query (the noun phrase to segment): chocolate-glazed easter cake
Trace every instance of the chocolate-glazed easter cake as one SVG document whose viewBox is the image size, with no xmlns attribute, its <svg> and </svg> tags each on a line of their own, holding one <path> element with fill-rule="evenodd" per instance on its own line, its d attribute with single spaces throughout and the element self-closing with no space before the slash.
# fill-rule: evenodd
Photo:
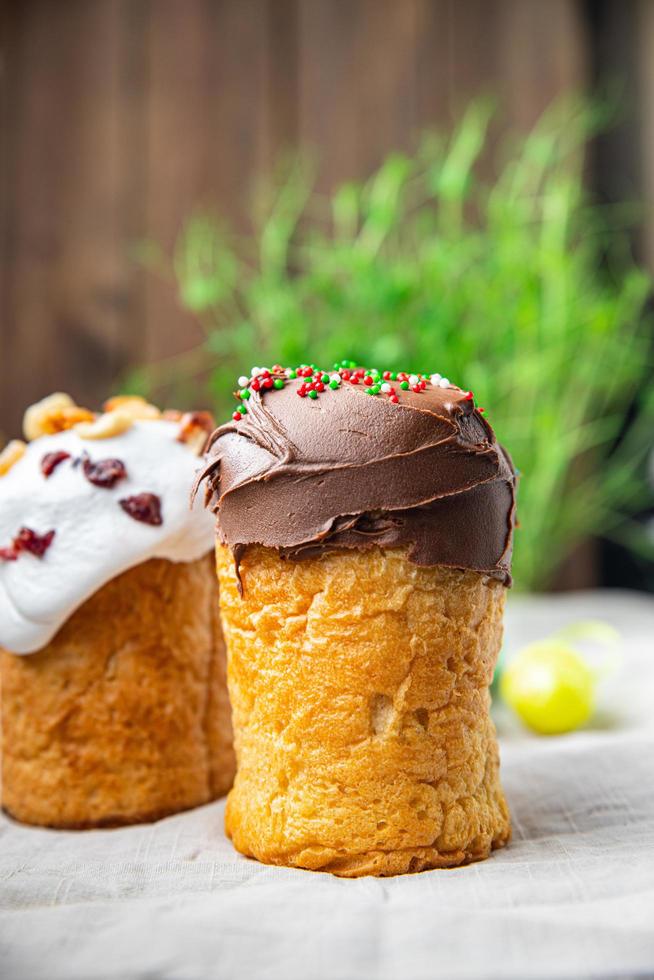
<svg viewBox="0 0 654 980">
<path fill-rule="evenodd" d="M 489 712 L 488 690 L 501 641 L 505 586 L 509 585 L 516 477 L 511 461 L 469 393 L 437 375 L 379 372 L 343 362 L 327 373 L 313 367 L 258 369 L 239 380 L 238 409 L 211 437 L 205 471 L 207 501 L 216 516 L 222 620 L 228 649 L 228 678 L 234 714 L 238 774 L 227 805 L 226 826 L 238 849 L 265 862 L 330 871 L 340 875 L 391 874 L 460 864 L 485 857 L 508 840 L 511 824 L 499 781 L 497 743 Z"/>
</svg>

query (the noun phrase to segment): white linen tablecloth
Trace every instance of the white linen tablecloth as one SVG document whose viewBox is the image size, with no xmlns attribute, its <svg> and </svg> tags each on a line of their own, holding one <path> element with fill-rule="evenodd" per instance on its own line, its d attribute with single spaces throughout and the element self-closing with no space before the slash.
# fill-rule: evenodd
<svg viewBox="0 0 654 980">
<path fill-rule="evenodd" d="M 343 880 L 328 875 L 266 867 L 236 854 L 222 831 L 224 803 L 217 803 L 150 825 L 117 830 L 69 833 L 30 829 L 0 817 L 0 977 L 4 980 L 105 980 L 117 978 L 315 980 L 425 980 L 435 978 L 565 978 L 654 976 L 654 598 L 617 591 L 531 598 L 510 597 L 506 642 L 509 650 L 579 618 L 601 617 L 617 626 L 625 640 L 625 668 L 611 686 L 609 705 L 591 729 L 559 738 L 534 738 L 500 715 L 503 782 L 513 815 L 514 842 L 487 861 L 458 870 L 425 872 L 400 878 Z"/>
</svg>

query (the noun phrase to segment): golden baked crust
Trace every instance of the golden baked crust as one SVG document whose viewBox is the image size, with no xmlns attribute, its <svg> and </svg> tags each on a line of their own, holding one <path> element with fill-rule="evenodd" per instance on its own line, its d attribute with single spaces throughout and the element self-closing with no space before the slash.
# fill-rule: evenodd
<svg viewBox="0 0 654 980">
<path fill-rule="evenodd" d="M 275 550 L 252 546 L 241 561 L 244 596 L 239 597 L 231 552 L 219 544 L 217 554 L 223 625 L 228 648 L 228 679 L 233 710 L 238 773 L 227 802 L 226 827 L 237 849 L 264 862 L 327 871 L 343 876 L 388 875 L 458 865 L 483 858 L 510 838 L 510 819 L 499 781 L 497 741 L 489 712 L 488 688 L 501 642 L 505 587 L 477 572 L 414 565 L 401 550 L 342 551 L 314 559 L 284 562 Z"/>
<path fill-rule="evenodd" d="M 80 827 L 122 824 L 150 820 L 204 803 L 225 793 L 232 783 L 234 767 L 230 714 L 225 685 L 224 644 L 218 618 L 212 555 L 192 563 L 175 563 L 157 559 L 138 565 L 109 582 L 75 612 L 47 647 L 35 654 L 21 657 L 0 651 L 3 750 L 2 757 L 2 805 L 12 816 L 24 822 L 54 827 Z"/>
</svg>

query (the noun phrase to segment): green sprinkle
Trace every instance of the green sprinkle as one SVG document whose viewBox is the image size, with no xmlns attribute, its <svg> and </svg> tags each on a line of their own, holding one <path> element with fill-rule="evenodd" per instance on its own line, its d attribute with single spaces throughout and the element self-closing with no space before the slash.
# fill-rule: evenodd
<svg viewBox="0 0 654 980">
<path fill-rule="evenodd" d="M 338 381 L 334 379 L 332 379 L 329 383 L 329 387 L 334 390 L 340 387 L 340 385 Z"/>
<path fill-rule="evenodd" d="M 315 399 L 314 400 L 318 398 L 318 392 L 314 390 L 308 391 L 308 395 L 311 399 Z"/>
<path fill-rule="evenodd" d="M 376 384 L 371 387 L 371 393 L 376 394 L 380 393 L 381 387 L 379 384 Z"/>
<path fill-rule="evenodd" d="M 408 390 L 410 386 L 409 385 L 408 381 L 402 381 L 400 384 L 400 388 L 403 390 Z"/>
<path fill-rule="evenodd" d="M 289 379 L 296 379 L 297 375 L 296 371 L 294 370 L 290 370 L 287 375 Z"/>
<path fill-rule="evenodd" d="M 247 414 L 247 410 L 246 405 L 242 404 L 240 405 L 239 405 L 237 410 L 243 415 Z"/>
<path fill-rule="evenodd" d="M 275 379 L 273 383 L 274 388 L 277 389 L 282 389 L 284 386 L 285 382 L 281 379 Z"/>
<path fill-rule="evenodd" d="M 322 383 L 326 384 L 328 383 L 330 379 L 328 374 L 327 373 L 323 373 L 321 377 L 321 379 Z"/>
<path fill-rule="evenodd" d="M 394 381 L 397 379 L 397 375 L 396 372 L 391 372 L 390 375 L 390 380 Z"/>
<path fill-rule="evenodd" d="M 248 400 L 251 396 L 251 391 L 247 388 L 243 388 L 239 393 L 239 397 L 244 400 Z"/>
</svg>

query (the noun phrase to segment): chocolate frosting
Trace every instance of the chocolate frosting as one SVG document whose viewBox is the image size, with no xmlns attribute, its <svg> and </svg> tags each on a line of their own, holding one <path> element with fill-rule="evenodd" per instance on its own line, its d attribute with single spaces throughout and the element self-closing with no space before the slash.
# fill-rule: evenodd
<svg viewBox="0 0 654 980">
<path fill-rule="evenodd" d="M 398 391 L 398 405 L 382 394 L 372 396 L 345 381 L 337 390 L 326 389 L 315 401 L 296 395 L 302 379 L 289 380 L 281 390 L 251 391 L 246 416 L 218 427 L 208 443 L 207 464 L 198 481 L 206 480 L 206 502 L 216 514 L 218 538 L 232 549 L 237 567 L 244 549 L 252 543 L 276 548 L 284 559 L 303 559 L 341 548 L 407 547 L 409 559 L 419 565 L 442 565 L 485 572 L 509 586 L 516 476 L 509 454 L 497 443 L 492 429 L 462 389 L 427 386 L 424 391 Z"/>
</svg>

